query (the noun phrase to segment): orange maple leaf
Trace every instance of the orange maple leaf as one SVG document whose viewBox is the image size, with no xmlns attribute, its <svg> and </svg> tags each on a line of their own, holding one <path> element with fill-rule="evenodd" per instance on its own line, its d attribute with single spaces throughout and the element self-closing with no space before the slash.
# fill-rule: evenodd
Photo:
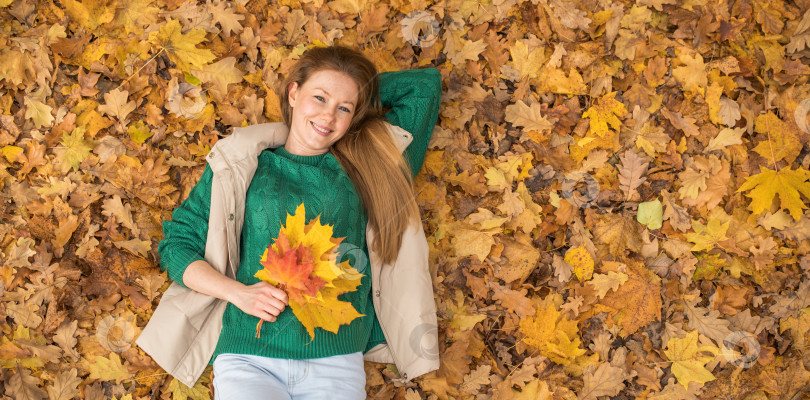
<svg viewBox="0 0 810 400">
<path fill-rule="evenodd" d="M 278 287 L 286 291 L 289 299 L 301 302 L 305 301 L 303 295 L 315 297 L 318 291 L 326 285 L 326 281 L 312 274 L 315 266 L 310 249 L 300 244 L 293 250 L 285 233 L 280 231 L 279 237 L 276 241 L 277 249 L 273 245 L 269 246 L 264 256 L 260 262 L 265 268 L 258 272 L 256 276 L 263 280 L 276 282 Z"/>
</svg>

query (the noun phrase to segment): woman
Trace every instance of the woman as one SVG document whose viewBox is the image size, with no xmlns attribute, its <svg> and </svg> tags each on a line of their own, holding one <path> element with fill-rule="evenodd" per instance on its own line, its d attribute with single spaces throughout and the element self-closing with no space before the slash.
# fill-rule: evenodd
<svg viewBox="0 0 810 400">
<path fill-rule="evenodd" d="M 441 87 L 439 73 L 432 69 L 381 74 L 378 82 L 375 66 L 358 52 L 341 47 L 314 48 L 303 54 L 281 87 L 282 113 L 286 126 L 267 124 L 235 130 L 231 136 L 218 142 L 208 156 L 209 165 L 187 199 L 164 225 L 165 240 L 160 243 L 161 264 L 174 281 L 137 343 L 174 376 L 191 387 L 210 360 L 214 364 L 216 398 L 365 398 L 363 359 L 395 363 L 405 381 L 437 368 L 435 310 L 426 260 L 426 245 L 411 188 L 410 175 L 419 171 L 437 114 Z M 303 203 L 308 223 L 317 217 L 321 223 L 333 226 L 335 238 L 342 237 L 341 256 L 363 275 L 357 290 L 341 295 L 362 315 L 333 332 L 316 328 L 312 336 L 290 310 L 286 291 L 255 278 L 263 254 L 278 236 L 287 215 L 294 214 Z M 392 108 L 385 118 L 400 129 L 382 121 L 378 93 L 383 106 Z"/>
</svg>

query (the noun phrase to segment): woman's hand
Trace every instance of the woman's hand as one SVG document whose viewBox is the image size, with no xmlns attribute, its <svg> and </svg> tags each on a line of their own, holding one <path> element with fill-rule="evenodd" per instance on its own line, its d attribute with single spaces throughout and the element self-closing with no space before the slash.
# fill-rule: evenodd
<svg viewBox="0 0 810 400">
<path fill-rule="evenodd" d="M 284 309 L 288 303 L 288 299 L 286 294 L 283 290 L 273 286 L 266 282 L 260 282 L 255 284 L 243 286 L 243 289 L 236 292 L 231 295 L 228 300 L 244 312 L 266 321 L 272 322 L 276 321 L 277 317 Z"/>
<path fill-rule="evenodd" d="M 286 292 L 265 282 L 261 282 L 251 285 L 246 285 L 228 277 L 216 270 L 204 260 L 197 260 L 188 265 L 183 276 L 183 283 L 191 289 L 232 303 L 244 312 L 270 322 L 275 321 L 277 317 L 284 309 L 288 303 Z"/>
</svg>

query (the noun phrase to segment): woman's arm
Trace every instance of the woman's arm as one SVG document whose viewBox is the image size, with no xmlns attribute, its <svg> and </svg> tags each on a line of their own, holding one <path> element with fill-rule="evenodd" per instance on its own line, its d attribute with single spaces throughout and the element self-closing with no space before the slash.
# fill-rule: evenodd
<svg viewBox="0 0 810 400">
<path fill-rule="evenodd" d="M 284 291 L 263 281 L 252 285 L 247 285 L 223 275 L 204 260 L 197 260 L 188 265 L 183 276 L 184 283 L 191 289 L 232 303 L 245 313 L 255 316 L 263 320 L 273 322 L 286 306 L 287 302 L 287 297 Z"/>
<path fill-rule="evenodd" d="M 276 317 L 285 307 L 287 300 L 285 292 L 265 282 L 248 286 L 224 275 L 212 267 L 204 258 L 207 235 L 213 172 L 207 165 L 200 180 L 191 191 L 188 198 L 174 211 L 171 221 L 164 222 L 163 226 L 165 239 L 160 242 L 158 250 L 161 257 L 161 268 L 168 271 L 169 278 L 190 289 L 230 302 L 245 312 L 267 321 L 275 321 Z"/>
<path fill-rule="evenodd" d="M 391 124 L 402 127 L 413 135 L 413 141 L 405 151 L 404 156 L 409 163 L 414 177 L 421 168 L 434 125 L 436 124 L 441 96 L 441 76 L 438 70 L 430 68 L 380 73 L 379 78 L 380 96 L 383 106 L 391 109 L 385 116 Z"/>
</svg>

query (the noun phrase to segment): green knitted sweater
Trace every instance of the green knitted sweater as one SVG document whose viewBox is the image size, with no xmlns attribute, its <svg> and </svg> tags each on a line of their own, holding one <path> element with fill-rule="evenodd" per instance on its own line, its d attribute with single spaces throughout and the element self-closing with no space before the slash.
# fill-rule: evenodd
<svg viewBox="0 0 810 400">
<path fill-rule="evenodd" d="M 331 152 L 313 156 L 292 155 L 283 148 L 264 150 L 259 156 L 257 169 L 246 195 L 245 220 L 241 236 L 240 262 L 236 280 L 249 285 L 260 281 L 253 275 L 263 267 L 259 262 L 262 254 L 278 235 L 282 223 L 301 203 L 306 206 L 306 222 L 320 215 L 321 224 L 333 226 L 335 238 L 344 237 L 338 252 L 364 275 L 356 291 L 341 295 L 338 299 L 351 302 L 357 311 L 364 315 L 341 327 L 336 334 L 317 328 L 313 340 L 288 306 L 275 322 L 262 324 L 261 338 L 254 338 L 258 318 L 245 313 L 231 304 L 227 305 L 223 318 L 223 327 L 214 354 L 235 353 L 259 355 L 268 357 L 301 359 L 322 357 L 368 350 L 385 340 L 375 315 L 371 297 L 371 272 L 365 238 L 366 215 L 356 189 Z M 404 153 L 414 175 L 419 171 L 437 117 L 441 91 L 440 75 L 435 68 L 384 73 L 380 75 L 380 96 L 384 106 L 392 109 L 385 115 L 391 124 L 400 126 L 413 134 L 414 140 Z M 164 239 L 159 245 L 161 268 L 167 270 L 170 278 L 182 284 L 182 277 L 189 263 L 204 258 L 210 203 L 212 171 L 207 166 L 200 180 L 183 203 L 173 212 L 172 221 L 164 221 Z"/>
</svg>

